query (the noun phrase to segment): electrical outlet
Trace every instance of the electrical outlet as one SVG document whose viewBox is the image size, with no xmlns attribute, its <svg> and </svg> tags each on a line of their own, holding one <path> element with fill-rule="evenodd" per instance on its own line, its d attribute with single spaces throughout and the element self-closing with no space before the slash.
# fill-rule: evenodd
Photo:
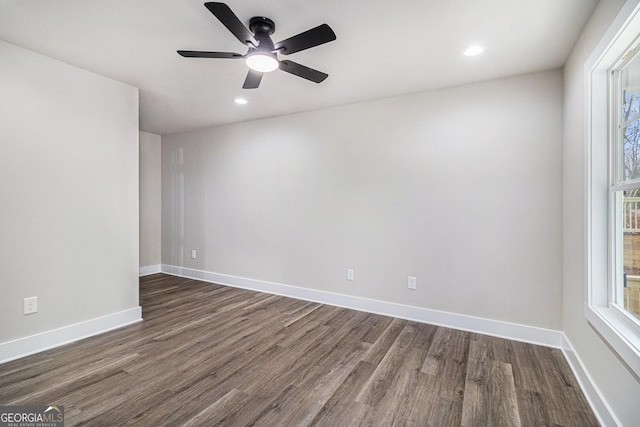
<svg viewBox="0 0 640 427">
<path fill-rule="evenodd" d="M 191 250 L 191 257 L 192 259 L 196 259 L 197 258 L 197 254 L 195 249 L 193 250 Z"/>
<path fill-rule="evenodd" d="M 347 269 L 347 280 L 352 281 L 354 281 L 355 280 L 354 271 L 353 269 Z"/>
<path fill-rule="evenodd" d="M 37 311 L 37 297 L 27 297 L 29 298 L 24 298 L 24 315 L 36 313 Z"/>
<path fill-rule="evenodd" d="M 410 276 L 408 276 L 408 287 L 409 289 L 416 290 L 416 277 Z"/>
</svg>

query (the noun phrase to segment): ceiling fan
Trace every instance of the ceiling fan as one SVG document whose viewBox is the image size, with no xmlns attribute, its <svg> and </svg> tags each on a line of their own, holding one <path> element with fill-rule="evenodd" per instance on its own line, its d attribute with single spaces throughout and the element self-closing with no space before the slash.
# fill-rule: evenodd
<svg viewBox="0 0 640 427">
<path fill-rule="evenodd" d="M 250 19 L 248 30 L 245 26 L 226 4 L 218 2 L 206 2 L 205 6 L 239 41 L 247 46 L 248 50 L 246 54 L 227 52 L 216 52 L 181 50 L 177 51 L 182 57 L 244 59 L 250 69 L 243 85 L 243 89 L 253 89 L 258 88 L 264 73 L 278 69 L 317 83 L 324 81 L 329 75 L 289 60 L 278 60 L 278 54 L 287 55 L 308 49 L 335 40 L 337 36 L 326 23 L 276 43 L 271 40 L 270 36 L 275 30 L 275 23 L 267 17 L 254 17 Z"/>
</svg>

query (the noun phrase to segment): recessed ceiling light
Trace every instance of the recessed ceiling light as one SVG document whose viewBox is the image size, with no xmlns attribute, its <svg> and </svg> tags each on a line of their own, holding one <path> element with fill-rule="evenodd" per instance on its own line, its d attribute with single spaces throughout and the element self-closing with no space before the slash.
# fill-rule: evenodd
<svg viewBox="0 0 640 427">
<path fill-rule="evenodd" d="M 483 53 L 486 49 L 487 48 L 481 45 L 472 45 L 467 48 L 463 53 L 465 56 L 475 56 Z"/>
<path fill-rule="evenodd" d="M 247 104 L 249 102 L 246 99 L 242 98 L 235 98 L 234 101 L 236 104 L 243 105 Z"/>
</svg>

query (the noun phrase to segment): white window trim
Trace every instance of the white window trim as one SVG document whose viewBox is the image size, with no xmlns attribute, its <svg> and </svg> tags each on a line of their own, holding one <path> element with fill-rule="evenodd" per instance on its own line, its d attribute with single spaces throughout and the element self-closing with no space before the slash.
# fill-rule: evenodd
<svg viewBox="0 0 640 427">
<path fill-rule="evenodd" d="M 610 71 L 637 38 L 640 33 L 640 0 L 628 0 L 585 65 L 586 105 L 586 133 L 587 139 L 586 160 L 586 239 L 587 295 L 585 309 L 585 315 L 588 321 L 607 342 L 636 375 L 640 376 L 640 336 L 634 327 L 616 307 L 609 305 L 609 287 L 612 243 L 609 231 L 609 217 L 612 213 L 610 198 L 609 158 L 611 154 L 609 140 L 609 125 L 612 120 L 609 107 L 610 87 Z"/>
</svg>

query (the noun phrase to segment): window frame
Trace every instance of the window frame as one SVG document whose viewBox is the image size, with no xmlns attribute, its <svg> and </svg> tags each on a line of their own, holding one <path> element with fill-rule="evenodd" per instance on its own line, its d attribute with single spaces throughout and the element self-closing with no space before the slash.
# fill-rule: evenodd
<svg viewBox="0 0 640 427">
<path fill-rule="evenodd" d="M 585 65 L 586 102 L 586 129 L 587 145 L 585 162 L 586 168 L 586 258 L 587 292 L 585 308 L 585 315 L 588 321 L 636 375 L 640 376 L 640 332 L 634 319 L 614 303 L 613 294 L 619 247 L 615 237 L 623 234 L 615 228 L 620 226 L 616 218 L 615 192 L 631 187 L 638 188 L 638 180 L 621 183 L 613 165 L 618 153 L 617 143 L 618 137 L 617 106 L 611 98 L 619 96 L 613 71 L 621 68 L 629 51 L 640 47 L 640 0 L 628 0 Z"/>
<path fill-rule="evenodd" d="M 624 191 L 640 189 L 640 178 L 626 179 L 624 169 L 624 127 L 622 121 L 623 89 L 622 74 L 633 61 L 640 60 L 640 34 L 610 71 L 609 96 L 611 121 L 609 127 L 609 166 L 610 174 L 609 197 L 609 222 L 610 244 L 608 296 L 608 304 L 610 309 L 620 320 L 626 322 L 640 337 L 640 319 L 633 318 L 620 304 L 620 299 L 623 299 L 620 284 L 624 279 L 623 275 L 624 239 L 624 218 L 621 224 L 621 214 L 624 215 L 624 197 L 619 194 Z"/>
</svg>

